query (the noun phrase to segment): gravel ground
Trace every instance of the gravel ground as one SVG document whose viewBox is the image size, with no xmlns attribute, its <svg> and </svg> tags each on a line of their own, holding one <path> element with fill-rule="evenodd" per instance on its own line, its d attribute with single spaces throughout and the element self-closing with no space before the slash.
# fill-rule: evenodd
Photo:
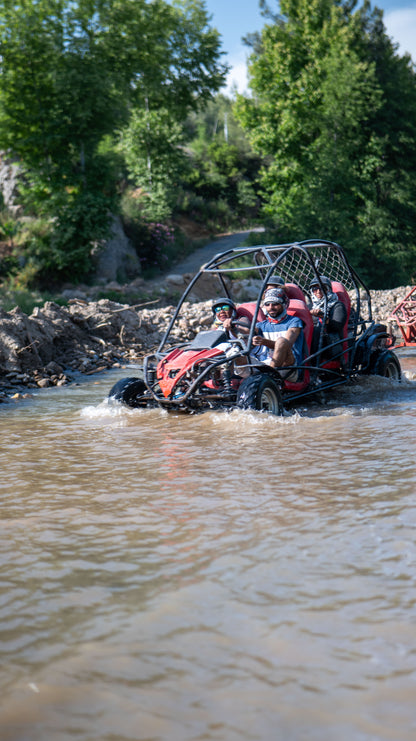
<svg viewBox="0 0 416 741">
<path fill-rule="evenodd" d="M 30 317 L 17 308 L 10 312 L 0 311 L 0 400 L 6 401 L 11 395 L 33 388 L 64 385 L 74 380 L 78 373 L 92 374 L 140 360 L 160 343 L 174 309 L 172 305 L 159 308 L 133 307 L 102 299 L 96 303 L 73 298 L 68 307 L 62 307 L 52 302 L 47 303 L 41 308 L 36 308 Z M 177 334 L 178 341 L 190 340 L 199 329 L 209 327 L 212 321 L 211 300 L 184 304 L 182 317 L 178 325 Z M 407 294 L 411 287 L 400 287 L 387 291 L 376 291 L 372 293 L 374 318 L 379 322 L 388 324 L 395 334 L 400 335 L 394 322 L 388 319 L 396 304 Z"/>
<path fill-rule="evenodd" d="M 111 368 L 139 361 L 159 344 L 171 318 L 177 299 L 198 268 L 218 253 L 238 246 L 246 236 L 247 232 L 225 236 L 203 247 L 174 268 L 175 272 L 157 281 L 145 282 L 140 278 L 127 286 L 112 285 L 113 289 L 127 294 L 138 287 L 150 299 L 134 306 L 104 299 L 94 300 L 94 288 L 67 291 L 68 306 L 62 307 L 49 301 L 41 308 L 36 308 L 30 317 L 17 308 L 7 313 L 0 308 L 0 402 L 25 393 L 34 388 L 64 385 L 76 379 L 79 373 L 89 375 Z M 202 293 L 190 296 L 191 302 L 184 305 L 177 331 L 178 342 L 191 339 L 199 329 L 209 327 L 212 321 L 211 305 L 212 287 L 208 279 L 202 287 Z M 392 289 L 371 292 L 373 317 L 378 322 L 386 324 L 396 337 L 400 334 L 395 321 L 391 319 L 392 311 L 411 289 L 410 285 Z M 247 295 L 247 287 L 242 280 L 240 286 L 233 285 L 233 294 L 241 301 L 255 299 L 259 289 L 253 286 L 254 296 Z"/>
</svg>

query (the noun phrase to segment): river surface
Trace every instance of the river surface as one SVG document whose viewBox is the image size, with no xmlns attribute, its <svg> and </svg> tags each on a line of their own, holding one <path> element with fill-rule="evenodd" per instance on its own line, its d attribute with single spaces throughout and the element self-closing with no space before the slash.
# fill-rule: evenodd
<svg viewBox="0 0 416 741">
<path fill-rule="evenodd" d="M 33 398 L 0 407 L 1 462 L 0 581 L 0 741 L 304 741 L 415 741 L 416 729 L 416 350 L 398 351 L 406 375 L 402 384 L 372 377 L 336 391 L 325 406 L 308 405 L 281 419 L 248 410 L 180 417 L 160 410 L 130 410 L 104 400 L 112 383 L 132 371 L 113 371 L 78 386 L 40 391 Z"/>
</svg>

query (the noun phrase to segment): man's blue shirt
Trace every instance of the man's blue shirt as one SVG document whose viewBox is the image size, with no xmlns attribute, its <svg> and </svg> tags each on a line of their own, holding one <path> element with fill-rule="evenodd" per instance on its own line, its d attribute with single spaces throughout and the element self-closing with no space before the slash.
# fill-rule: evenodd
<svg viewBox="0 0 416 741">
<path fill-rule="evenodd" d="M 268 318 L 256 324 L 256 328 L 263 337 L 275 342 L 278 337 L 285 333 L 290 328 L 300 327 L 303 331 L 303 324 L 300 318 L 294 316 L 286 315 L 284 319 L 280 322 L 276 322 L 272 321 Z M 304 337 L 302 330 L 293 345 L 293 352 L 297 366 L 301 364 L 304 356 L 303 350 L 304 342 Z M 263 345 L 256 347 L 255 353 L 256 357 L 262 362 L 264 362 L 273 355 L 273 350 Z"/>
</svg>

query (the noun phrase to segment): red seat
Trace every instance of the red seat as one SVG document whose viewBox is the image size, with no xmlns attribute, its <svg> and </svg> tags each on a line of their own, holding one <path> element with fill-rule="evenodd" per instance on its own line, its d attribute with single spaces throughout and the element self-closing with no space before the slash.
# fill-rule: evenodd
<svg viewBox="0 0 416 741">
<path fill-rule="evenodd" d="M 256 307 L 256 302 L 247 302 L 238 306 L 236 311 L 237 317 L 247 317 L 251 323 Z M 265 314 L 260 307 L 257 316 L 257 322 L 261 321 L 265 319 Z"/>
<path fill-rule="evenodd" d="M 348 293 L 344 285 L 337 281 L 331 281 L 332 289 L 333 291 L 344 305 L 346 309 L 347 315 L 343 330 L 343 336 L 345 340 L 343 344 L 344 354 L 344 359 L 345 363 L 348 363 L 348 344 L 347 340 L 348 334 L 348 324 L 350 316 L 351 308 L 351 301 Z"/>
<path fill-rule="evenodd" d="M 335 281 L 331 282 L 333 292 L 335 293 L 342 302 L 346 308 L 347 312 L 347 319 L 345 325 L 345 329 L 347 328 L 350 315 L 351 307 L 351 301 L 348 293 L 342 283 Z"/>
<path fill-rule="evenodd" d="M 304 294 L 300 287 L 294 283 L 287 283 L 284 285 L 284 289 L 289 299 L 296 299 L 302 301 L 306 303 Z"/>
<path fill-rule="evenodd" d="M 307 347 L 309 352 L 311 346 L 313 330 L 313 320 L 310 312 L 303 300 L 294 299 L 290 299 L 287 311 L 288 315 L 299 317 L 303 323 L 303 329 Z"/>
<path fill-rule="evenodd" d="M 287 311 L 288 315 L 295 316 L 301 319 L 302 323 L 306 346 L 306 353 L 309 354 L 312 340 L 313 330 L 313 320 L 304 300 L 296 299 L 290 299 Z M 309 371 L 306 367 L 299 380 L 295 382 L 285 381 L 283 387 L 289 390 L 298 391 L 307 386 L 309 382 Z"/>
</svg>

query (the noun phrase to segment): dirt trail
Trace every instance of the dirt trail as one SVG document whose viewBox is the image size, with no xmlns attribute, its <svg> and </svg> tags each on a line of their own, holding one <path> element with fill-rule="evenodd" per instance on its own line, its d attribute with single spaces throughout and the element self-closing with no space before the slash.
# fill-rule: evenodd
<svg viewBox="0 0 416 741">
<path fill-rule="evenodd" d="M 182 261 L 172 267 L 172 269 L 168 272 L 182 275 L 188 273 L 196 273 L 200 267 L 218 254 L 227 250 L 239 247 L 249 234 L 256 231 L 260 234 L 265 230 L 261 227 L 247 230 L 220 237 L 198 249 Z"/>
</svg>

